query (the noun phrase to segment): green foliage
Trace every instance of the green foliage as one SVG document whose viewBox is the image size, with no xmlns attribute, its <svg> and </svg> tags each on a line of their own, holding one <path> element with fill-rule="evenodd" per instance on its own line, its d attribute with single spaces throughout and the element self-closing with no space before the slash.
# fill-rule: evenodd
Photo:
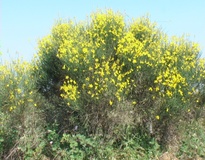
<svg viewBox="0 0 205 160">
<path fill-rule="evenodd" d="M 68 151 L 67 155 L 68 159 L 85 159 L 93 156 L 91 155 L 93 154 L 96 152 L 95 149 L 96 145 L 97 146 L 96 142 L 91 140 L 92 139 L 87 138 L 84 136 L 79 134 L 75 135 L 66 135 L 64 134 L 61 140 L 61 144 L 62 142 L 63 146 L 66 146 L 66 148 Z"/>
<path fill-rule="evenodd" d="M 182 143 L 179 149 L 178 155 L 180 159 L 197 158 L 202 157 L 200 158 L 204 158 L 205 156 L 205 142 L 204 144 L 205 138 L 204 134 L 205 130 L 203 121 L 199 121 L 195 122 L 195 121 L 190 124 L 186 126 L 186 132 L 184 135 L 182 139 Z"/>
</svg>

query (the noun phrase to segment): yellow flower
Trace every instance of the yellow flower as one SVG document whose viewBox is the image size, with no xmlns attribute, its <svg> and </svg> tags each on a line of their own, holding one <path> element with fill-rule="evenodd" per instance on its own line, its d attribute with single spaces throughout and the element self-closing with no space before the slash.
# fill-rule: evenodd
<svg viewBox="0 0 205 160">
<path fill-rule="evenodd" d="M 93 88 L 93 85 L 91 84 L 89 84 L 89 88 Z"/>
<path fill-rule="evenodd" d="M 157 86 L 155 90 L 158 91 L 159 91 L 159 87 Z"/>
<path fill-rule="evenodd" d="M 155 117 L 158 121 L 160 118 L 160 116 L 158 115 Z"/>
<path fill-rule="evenodd" d="M 150 87 L 149 90 L 152 91 L 153 91 L 152 87 Z"/>
<path fill-rule="evenodd" d="M 17 89 L 18 94 L 22 93 L 21 92 L 21 89 Z"/>
<path fill-rule="evenodd" d="M 9 109 L 11 112 L 13 109 L 12 105 Z"/>
<path fill-rule="evenodd" d="M 87 48 L 83 48 L 83 53 L 88 53 L 88 49 Z"/>
<path fill-rule="evenodd" d="M 135 105 L 136 103 L 136 101 L 133 101 L 132 104 Z"/>
<path fill-rule="evenodd" d="M 64 71 L 66 68 L 66 66 L 64 64 L 62 68 Z"/>
<path fill-rule="evenodd" d="M 114 103 L 110 100 L 109 103 L 111 105 Z"/>
</svg>

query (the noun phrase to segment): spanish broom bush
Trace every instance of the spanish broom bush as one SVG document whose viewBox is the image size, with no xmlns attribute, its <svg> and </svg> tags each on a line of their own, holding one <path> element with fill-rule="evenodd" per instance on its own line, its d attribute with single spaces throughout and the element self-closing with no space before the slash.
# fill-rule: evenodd
<svg viewBox="0 0 205 160">
<path fill-rule="evenodd" d="M 187 114 L 199 100 L 197 100 L 196 91 L 200 90 L 203 82 L 200 80 L 204 78 L 203 70 L 204 66 L 199 57 L 200 50 L 198 44 L 190 41 L 185 37 L 174 37 L 170 38 L 158 28 L 156 24 L 151 22 L 148 17 L 144 17 L 134 20 L 129 23 L 125 20 L 123 15 L 119 13 L 115 13 L 111 10 L 93 13 L 88 21 L 78 23 L 71 21 L 67 22 L 59 21 L 53 28 L 51 34 L 40 41 L 39 46 L 39 59 L 38 66 L 40 66 L 43 73 L 39 79 L 50 87 L 44 88 L 43 92 L 50 92 L 55 94 L 64 101 L 72 115 L 68 114 L 71 126 L 78 126 L 79 132 L 90 134 L 114 135 L 121 126 L 137 128 L 149 135 L 158 138 L 163 141 L 163 137 L 166 136 L 166 132 L 171 124 L 183 119 Z M 58 90 L 50 90 L 56 88 L 56 85 Z M 129 122 L 125 122 L 129 119 Z"/>
</svg>

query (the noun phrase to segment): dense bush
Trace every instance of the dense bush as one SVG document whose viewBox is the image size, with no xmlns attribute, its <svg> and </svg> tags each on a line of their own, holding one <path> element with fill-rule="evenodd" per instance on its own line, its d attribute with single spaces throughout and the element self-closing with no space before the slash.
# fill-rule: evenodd
<svg viewBox="0 0 205 160">
<path fill-rule="evenodd" d="M 0 71 L 0 107 L 1 105 L 0 112 L 1 116 L 0 137 L 1 141 L 0 142 L 1 145 L 0 150 L 2 155 L 1 159 L 16 159 L 21 156 L 25 158 L 30 154 L 31 157 L 35 157 L 34 153 L 41 143 L 42 143 L 44 131 L 44 124 L 41 111 L 36 108 L 42 104 L 41 97 L 37 93 L 34 87 L 35 83 L 31 80 L 35 77 L 31 74 L 33 68 L 31 64 L 24 62 L 20 60 L 16 60 L 6 64 L 0 66 L 1 70 Z"/>
<path fill-rule="evenodd" d="M 152 23 L 151 23 L 147 17 L 135 20 L 130 24 L 126 24 L 124 18 L 121 14 L 108 11 L 104 13 L 96 13 L 91 16 L 91 20 L 87 23 L 78 23 L 76 24 L 71 21 L 67 23 L 60 22 L 55 25 L 50 35 L 46 37 L 40 42 L 39 51 L 39 65 L 44 73 L 41 82 L 44 77 L 49 78 L 45 82 L 50 88 L 43 90 L 48 91 L 58 85 L 58 90 L 54 93 L 65 100 L 68 106 L 74 114 L 70 116 L 70 122 L 74 117 L 74 126 L 78 125 L 80 129 L 84 130 L 89 134 L 101 134 L 114 133 L 116 129 L 121 125 L 135 126 L 139 128 L 149 125 L 149 128 L 143 128 L 147 133 L 159 135 L 161 129 L 164 134 L 170 122 L 184 118 L 180 115 L 186 114 L 188 110 L 191 110 L 197 100 L 194 96 L 198 86 L 201 82 L 198 77 L 200 73 L 199 52 L 198 44 L 190 42 L 184 38 L 180 38 L 174 37 L 170 39 Z"/>
<path fill-rule="evenodd" d="M 156 24 L 151 22 L 147 16 L 131 21 L 129 24 L 122 14 L 108 10 L 104 12 L 93 13 L 88 21 L 79 23 L 58 21 L 48 36 L 39 41 L 39 48 L 37 56 L 31 64 L 20 61 L 15 61 L 9 64 L 0 66 L 0 125 L 0 153 L 2 158 L 19 159 L 42 159 L 48 157 L 52 159 L 145 159 L 157 159 L 164 150 L 172 149 L 173 145 L 178 147 L 176 154 L 180 157 L 203 156 L 202 150 L 196 151 L 194 147 L 189 145 L 189 142 L 196 145 L 194 141 L 204 139 L 200 132 L 197 138 L 192 136 L 188 142 L 189 135 L 183 135 L 183 131 L 191 132 L 185 127 L 187 123 L 198 123 L 201 132 L 200 124 L 203 120 L 205 96 L 204 91 L 205 74 L 204 69 L 204 60 L 199 58 L 200 49 L 196 43 L 191 42 L 185 37 L 174 37 L 170 38 L 158 28 Z M 189 149 L 193 151 L 189 155 Z"/>
</svg>

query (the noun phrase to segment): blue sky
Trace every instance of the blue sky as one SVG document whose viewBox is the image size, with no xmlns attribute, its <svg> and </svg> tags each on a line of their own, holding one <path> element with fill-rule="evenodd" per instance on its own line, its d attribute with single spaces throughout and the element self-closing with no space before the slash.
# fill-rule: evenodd
<svg viewBox="0 0 205 160">
<path fill-rule="evenodd" d="M 127 19 L 137 18 L 147 14 L 149 14 L 152 21 L 157 22 L 159 27 L 166 33 L 171 36 L 174 35 L 180 36 L 184 34 L 189 34 L 191 40 L 199 43 L 202 49 L 202 57 L 205 57 L 205 0 L 132 0 L 74 0 L 25 0 L 0 0 L 0 51 L 4 54 L 0 57 L 4 60 L 13 59 L 17 57 L 22 57 L 26 60 L 31 60 L 33 56 L 37 51 L 37 41 L 49 33 L 56 20 L 60 18 L 67 19 L 86 20 L 87 16 L 99 9 L 111 9 L 115 11 L 119 11 L 125 15 Z"/>
</svg>

